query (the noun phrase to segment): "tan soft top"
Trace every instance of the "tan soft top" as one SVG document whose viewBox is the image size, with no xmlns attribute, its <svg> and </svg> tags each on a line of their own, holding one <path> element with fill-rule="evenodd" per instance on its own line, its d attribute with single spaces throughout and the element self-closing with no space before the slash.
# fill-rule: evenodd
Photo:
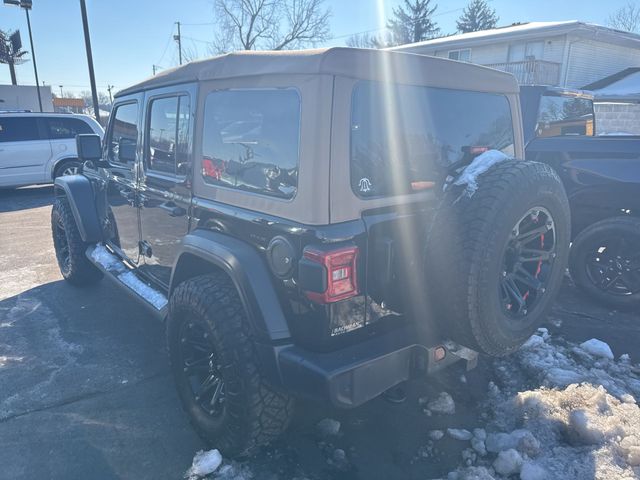
<svg viewBox="0 0 640 480">
<path fill-rule="evenodd" d="M 335 47 L 331 48 L 294 51 L 243 51 L 191 62 L 183 66 L 167 70 L 119 92 L 119 96 L 153 88 L 183 83 L 264 75 L 323 74 L 362 79 L 444 87 L 458 89 L 504 93 L 518 93 L 518 85 L 514 77 L 510 74 L 480 66 L 433 57 L 394 51 Z"/>
</svg>

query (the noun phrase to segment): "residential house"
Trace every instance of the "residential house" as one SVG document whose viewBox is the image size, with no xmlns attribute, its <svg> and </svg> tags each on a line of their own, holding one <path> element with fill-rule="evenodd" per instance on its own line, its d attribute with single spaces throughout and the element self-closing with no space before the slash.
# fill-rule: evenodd
<svg viewBox="0 0 640 480">
<path fill-rule="evenodd" d="M 640 66 L 640 35 L 624 32 L 603 26 L 576 21 L 536 22 L 517 24 L 501 28 L 455 35 L 394 47 L 398 50 L 447 58 L 479 64 L 512 73 L 522 85 L 539 84 L 573 88 L 589 89 L 605 78 L 616 75 L 632 67 Z M 597 131 L 640 133 L 640 109 L 637 105 L 617 103 L 609 101 L 596 104 Z"/>
<path fill-rule="evenodd" d="M 576 21 L 558 22 L 532 22 L 477 32 L 454 35 L 396 47 L 393 49 L 476 63 L 512 73 L 521 84 L 546 84 L 556 86 L 579 88 L 630 67 L 640 65 L 640 35 L 616 30 L 607 27 Z"/>
</svg>

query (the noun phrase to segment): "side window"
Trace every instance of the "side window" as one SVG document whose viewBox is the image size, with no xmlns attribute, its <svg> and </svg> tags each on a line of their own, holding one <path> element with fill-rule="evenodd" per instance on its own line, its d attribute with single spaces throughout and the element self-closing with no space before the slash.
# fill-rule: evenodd
<svg viewBox="0 0 640 480">
<path fill-rule="evenodd" d="M 107 158 L 110 163 L 123 164 L 131 166 L 135 161 L 135 154 L 137 146 L 138 134 L 137 122 L 138 116 L 138 103 L 129 103 L 117 106 L 112 114 L 113 118 L 110 122 L 110 130 L 107 145 Z"/>
<path fill-rule="evenodd" d="M 295 195 L 297 188 L 300 117 L 300 97 L 295 89 L 254 89 L 221 91 L 210 93 L 206 100 L 204 116 L 202 174 L 206 183 L 228 187 L 288 199 Z"/>
<path fill-rule="evenodd" d="M 147 166 L 148 170 L 173 175 L 183 175 L 187 172 L 187 168 L 190 157 L 191 144 L 190 139 L 190 106 L 189 99 L 186 95 L 153 99 L 149 104 L 148 137 Z"/>
<path fill-rule="evenodd" d="M 40 140 L 36 117 L 4 117 L 0 114 L 0 143 L 7 142 L 14 142 Z"/>
<path fill-rule="evenodd" d="M 471 62 L 471 50 L 469 49 L 463 49 L 461 50 L 455 50 L 449 51 L 448 56 L 449 59 L 467 62 Z"/>
<path fill-rule="evenodd" d="M 556 96 L 547 96 L 542 97 L 541 99 L 536 128 L 536 133 L 538 137 L 550 137 L 570 135 L 585 135 L 590 136 L 594 135 L 594 114 L 592 101 L 588 99 Z"/>
<path fill-rule="evenodd" d="M 88 124 L 81 120 L 73 118 L 65 118 L 54 117 L 45 119 L 47 127 L 48 138 L 53 140 L 60 139 L 67 139 L 74 138 L 78 134 L 89 134 L 94 133 Z"/>
<path fill-rule="evenodd" d="M 353 191 L 359 196 L 365 198 L 413 193 L 423 190 L 428 182 L 438 181 L 444 178 L 448 169 L 455 164 L 470 163 L 477 155 L 492 149 L 499 150 L 510 156 L 514 155 L 514 135 L 510 104 L 505 95 L 418 86 L 400 85 L 390 85 L 363 81 L 356 85 L 352 99 L 351 136 L 351 183 Z"/>
</svg>

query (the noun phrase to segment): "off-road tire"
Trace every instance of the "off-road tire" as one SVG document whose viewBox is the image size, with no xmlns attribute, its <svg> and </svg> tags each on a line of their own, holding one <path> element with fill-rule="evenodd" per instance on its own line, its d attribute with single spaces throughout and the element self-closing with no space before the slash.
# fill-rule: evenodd
<svg viewBox="0 0 640 480">
<path fill-rule="evenodd" d="M 436 211 L 427 234 L 424 268 L 428 288 L 429 310 L 439 323 L 444 334 L 458 343 L 492 356 L 503 356 L 517 350 L 543 321 L 560 287 L 566 267 L 570 234 L 570 212 L 567 197 L 561 181 L 551 167 L 541 163 L 525 161 L 507 160 L 492 167 L 477 179 L 477 189 L 473 195 L 464 194 L 463 187 L 450 186 Z M 516 321 L 505 314 L 499 298 L 500 282 L 503 275 L 502 261 L 514 224 L 531 208 L 547 208 L 555 221 L 557 249 L 545 290 L 534 308 Z"/>
<path fill-rule="evenodd" d="M 258 360 L 244 308 L 235 286 L 224 273 L 214 273 L 189 279 L 177 286 L 170 299 L 167 338 L 171 367 L 182 404 L 194 428 L 205 441 L 228 456 L 244 456 L 277 438 L 287 427 L 291 418 L 294 404 L 291 397 L 268 384 L 261 374 Z M 179 347 L 182 322 L 197 322 L 204 327 L 218 356 L 225 388 L 224 409 L 218 418 L 211 417 L 196 401 L 187 377 L 184 373 Z"/>
<path fill-rule="evenodd" d="M 54 171 L 53 177 L 54 179 L 64 175 L 69 174 L 64 172 L 68 170 L 68 169 L 73 168 L 77 169 L 77 173 L 80 173 L 82 170 L 83 164 L 80 160 L 74 159 L 69 160 L 65 160 L 61 162 L 56 167 Z"/>
<path fill-rule="evenodd" d="M 54 202 L 51 215 L 52 236 L 58 264 L 62 275 L 66 281 L 77 286 L 87 286 L 97 283 L 103 276 L 102 272 L 90 262 L 85 253 L 89 244 L 84 242 L 81 237 L 69 203 L 66 197 L 57 197 Z"/>
<path fill-rule="evenodd" d="M 587 270 L 587 265 L 590 255 L 599 247 L 608 240 L 626 238 L 630 241 L 640 239 L 640 218 L 632 217 L 614 217 L 597 222 L 584 229 L 574 240 L 571 247 L 569 265 L 571 276 L 577 286 L 585 292 L 589 297 L 619 309 L 629 310 L 640 308 L 640 292 L 632 293 L 625 295 L 615 295 L 598 288 L 589 277 Z M 638 250 L 636 257 L 640 255 Z"/>
</svg>

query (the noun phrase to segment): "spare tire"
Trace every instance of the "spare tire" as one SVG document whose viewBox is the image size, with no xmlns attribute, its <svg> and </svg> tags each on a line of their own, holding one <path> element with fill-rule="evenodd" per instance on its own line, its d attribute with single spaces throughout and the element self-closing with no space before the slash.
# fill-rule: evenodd
<svg viewBox="0 0 640 480">
<path fill-rule="evenodd" d="M 439 321 L 444 333 L 453 341 L 492 356 L 503 356 L 519 348 L 543 320 L 560 288 L 566 267 L 570 237 L 570 211 L 566 193 L 558 176 L 549 165 L 527 161 L 507 160 L 493 166 L 477 178 L 475 188 L 451 186 L 447 189 L 428 229 L 424 258 L 426 280 L 432 313 Z"/>
</svg>

